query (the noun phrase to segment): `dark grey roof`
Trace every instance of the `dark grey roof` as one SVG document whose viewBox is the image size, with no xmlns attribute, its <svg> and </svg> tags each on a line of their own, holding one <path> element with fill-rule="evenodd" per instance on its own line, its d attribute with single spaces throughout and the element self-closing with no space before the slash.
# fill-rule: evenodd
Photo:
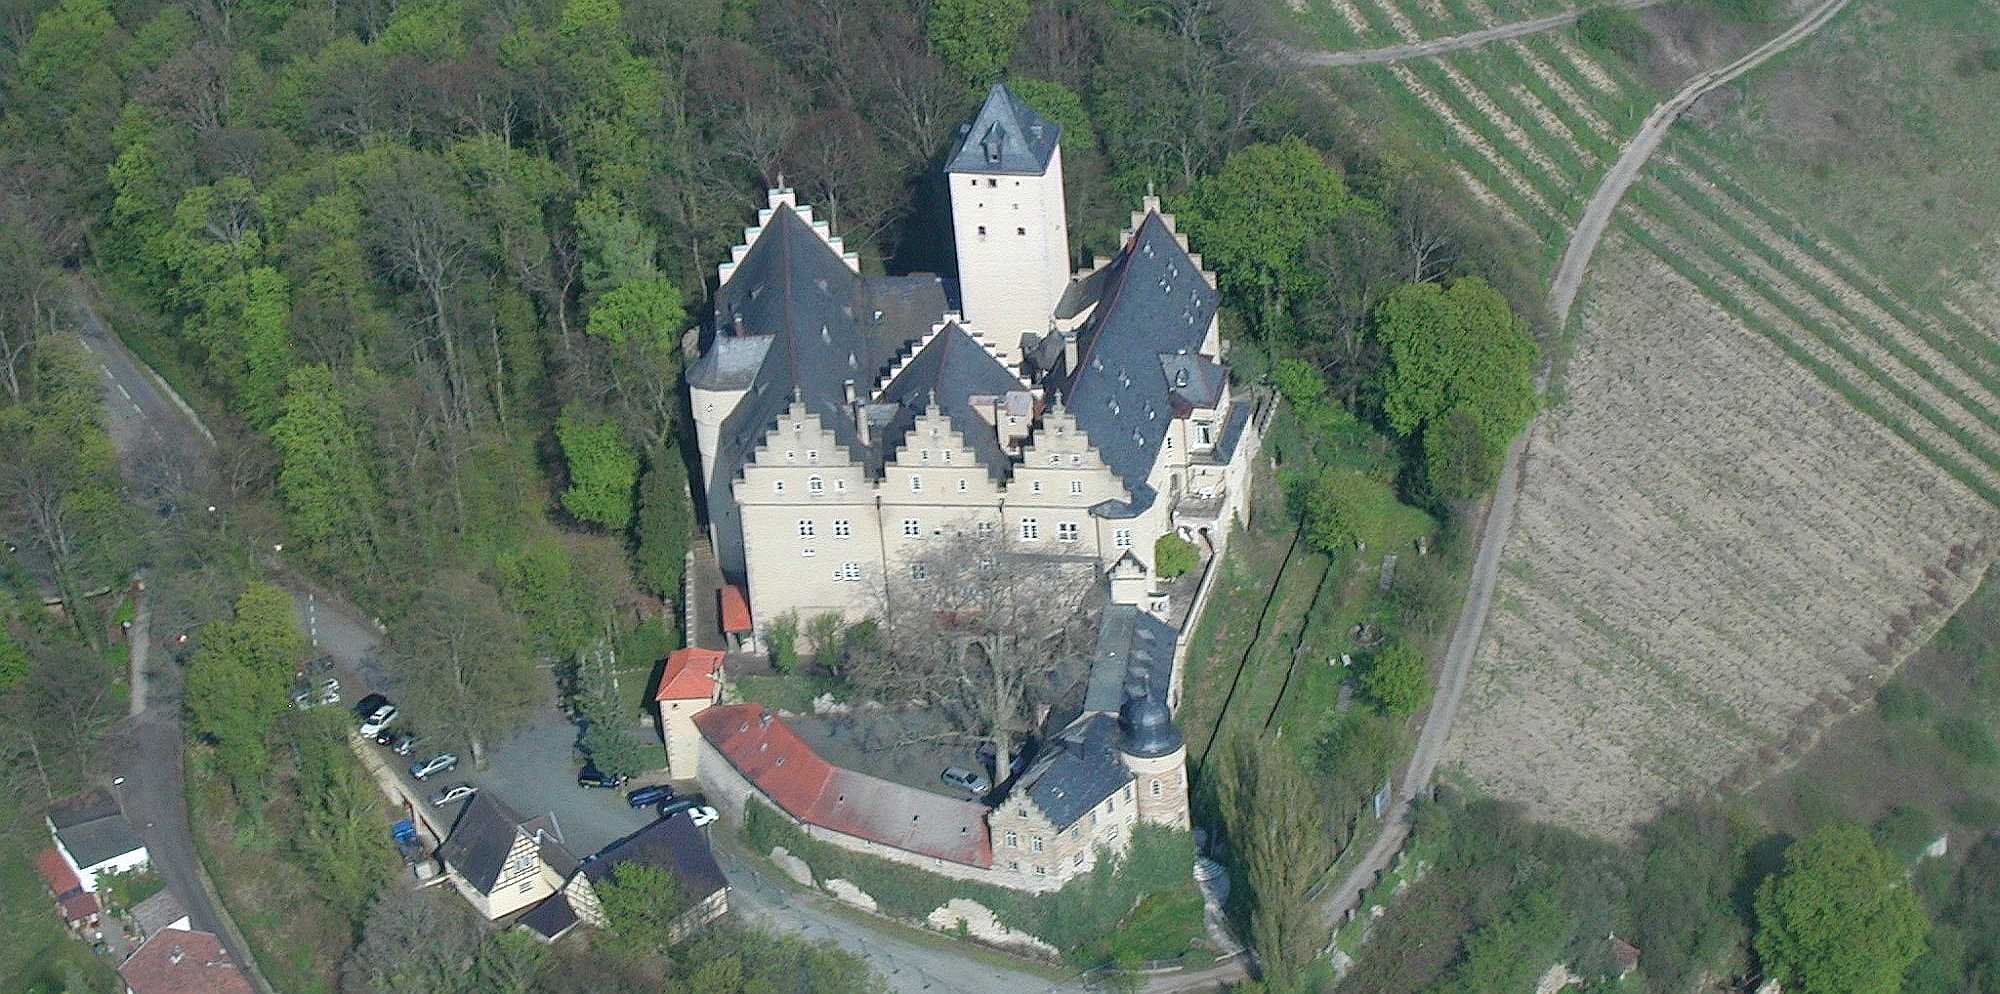
<svg viewBox="0 0 2000 994">
<path fill-rule="evenodd" d="M 546 940 L 551 942 L 565 934 L 578 923 L 579 918 L 565 895 L 556 894 L 541 902 L 518 919 L 516 923 Z"/>
<path fill-rule="evenodd" d="M 1220 300 L 1157 212 L 1150 212 L 1110 267 L 1103 300 L 1081 332 L 1078 369 L 1056 378 L 1078 423 L 1137 500 L 1174 413 L 1171 385 L 1160 358 L 1198 351 Z"/>
<path fill-rule="evenodd" d="M 1015 791 L 1026 790 L 1031 800 L 1058 830 L 1066 828 L 1133 779 L 1116 751 L 1120 733 L 1115 718 L 1097 713 L 1082 719 L 1046 744 L 1039 758 L 1014 787 Z"/>
<path fill-rule="evenodd" d="M 1242 403 L 1232 404 L 1231 412 L 1210 454 L 1212 461 L 1218 464 L 1227 464 L 1233 461 L 1235 449 L 1242 439 L 1252 412 L 1250 406 Z"/>
<path fill-rule="evenodd" d="M 128 909 L 143 938 L 149 936 L 188 915 L 187 911 L 170 889 L 163 889 Z"/>
<path fill-rule="evenodd" d="M 1182 409 L 1213 408 L 1220 402 L 1227 372 L 1218 364 L 1207 357 L 1183 352 L 1159 355 L 1162 373 L 1169 385 L 1171 395 Z"/>
<path fill-rule="evenodd" d="M 1164 704 L 1171 679 L 1176 632 L 1173 627 L 1133 605 L 1115 605 L 1106 606 L 1101 617 L 1096 650 L 1092 661 L 1084 706 L 1085 712 L 1117 713 L 1125 701 L 1125 687 L 1134 669 L 1143 669 Z"/>
<path fill-rule="evenodd" d="M 687 378 L 690 385 L 697 388 L 715 390 L 745 389 L 752 384 L 773 340 L 771 336 L 725 335 L 715 339 L 708 350 L 688 369 Z"/>
<path fill-rule="evenodd" d="M 1058 146 L 1061 129 L 1059 125 L 1041 116 L 1002 83 L 996 83 L 991 88 L 982 107 L 971 123 L 962 127 L 960 144 L 947 161 L 946 173 L 960 172 L 1040 175 L 1046 171 Z"/>
<path fill-rule="evenodd" d="M 48 819 L 63 847 L 80 868 L 87 869 L 143 848 L 144 844 L 125 818 L 116 801 L 106 794 L 93 793 L 58 803 L 49 810 Z"/>
<path fill-rule="evenodd" d="M 488 893 L 498 880 L 519 834 L 542 830 L 541 858 L 561 875 L 573 870 L 577 862 L 561 844 L 559 829 L 548 815 L 527 819 L 488 792 L 481 791 L 463 808 L 446 839 L 436 852 L 439 858 L 470 885 L 482 893 Z"/>
<path fill-rule="evenodd" d="M 897 450 L 916 419 L 934 401 L 992 477 L 1003 478 L 1010 462 L 999 442 L 996 430 L 970 403 L 971 398 L 1005 397 L 1009 392 L 1026 394 L 1028 388 L 995 357 L 955 322 L 936 334 L 897 374 L 876 399 L 895 403 L 879 437 L 884 462 Z"/>
<path fill-rule="evenodd" d="M 662 868 L 672 873 L 684 886 L 690 899 L 699 901 L 726 887 L 727 881 L 714 858 L 706 838 L 686 811 L 656 821 L 608 846 L 582 865 L 583 874 L 595 884 L 609 878 L 618 866 L 629 864 Z"/>
<path fill-rule="evenodd" d="M 727 364 L 719 356 L 710 367 L 717 378 L 750 392 L 722 426 L 707 496 L 723 572 L 731 582 L 745 582 L 740 517 L 731 489 L 737 472 L 796 394 L 858 459 L 870 461 L 845 399 L 845 381 L 852 380 L 864 396 L 893 357 L 941 316 L 949 300 L 945 282 L 934 275 L 862 279 L 791 207 L 775 207 L 758 238 L 717 293 L 712 351 L 740 325 L 744 334 L 770 338 L 754 374 L 744 380 L 739 362 Z M 721 346 L 746 353 L 750 346 Z"/>
</svg>

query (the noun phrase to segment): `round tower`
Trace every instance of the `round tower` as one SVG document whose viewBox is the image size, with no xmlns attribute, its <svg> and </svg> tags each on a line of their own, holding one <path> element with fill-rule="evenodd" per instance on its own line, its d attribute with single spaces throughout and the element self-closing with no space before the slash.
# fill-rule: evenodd
<svg viewBox="0 0 2000 994">
<path fill-rule="evenodd" d="M 1124 701 L 1119 711 L 1120 751 L 1124 764 L 1133 776 L 1138 817 L 1141 822 L 1164 824 L 1186 829 L 1190 824 L 1185 742 L 1164 700 L 1151 692 L 1149 672 L 1136 665 L 1128 674 Z"/>
</svg>

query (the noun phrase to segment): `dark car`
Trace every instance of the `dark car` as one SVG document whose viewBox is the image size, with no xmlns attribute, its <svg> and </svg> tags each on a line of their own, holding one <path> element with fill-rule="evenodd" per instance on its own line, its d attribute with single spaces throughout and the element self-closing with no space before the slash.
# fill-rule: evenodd
<svg viewBox="0 0 2000 994">
<path fill-rule="evenodd" d="M 600 771 L 593 765 L 585 765 L 579 772 L 577 776 L 577 783 L 579 787 L 590 788 L 616 788 L 622 786 L 629 778 L 622 776 L 614 777 Z"/>
<path fill-rule="evenodd" d="M 389 705 L 390 701 L 383 695 L 378 693 L 369 693 L 354 704 L 354 711 L 357 716 L 365 720 L 373 715 L 381 708 Z"/>
<path fill-rule="evenodd" d="M 658 811 L 661 817 L 670 817 L 680 812 L 706 806 L 706 799 L 701 793 L 674 797 L 663 802 L 659 806 Z"/>
<path fill-rule="evenodd" d="M 626 796 L 629 805 L 634 808 L 640 808 L 673 799 L 678 794 L 671 785 L 659 784 L 640 787 L 629 792 Z"/>
</svg>

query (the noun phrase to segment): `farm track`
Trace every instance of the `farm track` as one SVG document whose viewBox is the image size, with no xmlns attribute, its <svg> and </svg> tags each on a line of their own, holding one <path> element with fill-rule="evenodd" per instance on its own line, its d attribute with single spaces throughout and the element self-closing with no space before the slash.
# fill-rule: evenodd
<svg viewBox="0 0 2000 994">
<path fill-rule="evenodd" d="M 1399 12 L 1397 16 L 1411 31 L 1395 31 L 1404 40 L 1397 44 L 1368 49 L 1334 52 L 1285 49 L 1285 54 L 1297 64 L 1304 66 L 1333 67 L 1385 64 L 1443 55 L 1567 27 L 1586 13 L 1588 8 L 1578 7 L 1544 16 L 1500 25 L 1487 7 L 1480 21 L 1487 26 L 1475 30 L 1423 40 L 1408 17 Z M 1356 37 L 1366 38 L 1375 33 L 1373 27 L 1348 0 L 1328 0 Z M 1448 25 L 1452 19 L 1450 13 L 1439 0 L 1420 0 L 1430 21 Z M 1615 5 L 1631 10 L 1643 9 L 1665 0 L 1615 0 Z"/>
</svg>

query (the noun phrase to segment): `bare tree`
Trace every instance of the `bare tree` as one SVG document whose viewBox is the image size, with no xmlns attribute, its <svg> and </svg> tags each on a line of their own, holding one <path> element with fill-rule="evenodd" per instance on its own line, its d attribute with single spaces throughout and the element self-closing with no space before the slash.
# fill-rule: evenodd
<svg viewBox="0 0 2000 994">
<path fill-rule="evenodd" d="M 487 742 L 517 721 L 537 697 L 535 666 L 525 649 L 527 638 L 512 615 L 503 609 L 494 590 L 474 575 L 447 570 L 433 577 L 390 648 L 403 696 L 413 702 L 421 717 L 448 734 L 466 741 L 476 767 L 484 768 Z"/>
<path fill-rule="evenodd" d="M 878 650 L 851 661 L 851 681 L 871 696 L 884 701 L 921 701 L 944 717 L 957 737 L 993 744 L 997 770 L 1008 770 L 1019 742 L 1037 727 L 1056 698 L 1072 685 L 1091 649 L 1097 602 L 1097 565 L 1094 559 L 1026 554 L 997 536 L 963 533 L 933 538 L 887 582 L 883 630 Z"/>
</svg>

